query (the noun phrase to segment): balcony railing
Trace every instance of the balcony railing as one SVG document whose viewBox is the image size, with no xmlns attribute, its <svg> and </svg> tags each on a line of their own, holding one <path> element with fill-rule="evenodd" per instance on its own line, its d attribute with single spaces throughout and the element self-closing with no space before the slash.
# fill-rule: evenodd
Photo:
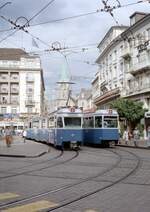
<svg viewBox="0 0 150 212">
<path fill-rule="evenodd" d="M 16 104 L 14 105 L 19 104 L 19 101 L 17 100 L 11 100 L 11 104 Z"/>
<path fill-rule="evenodd" d="M 8 81 L 8 76 L 2 76 L 1 74 L 0 79 L 1 83 L 3 81 Z"/>
<path fill-rule="evenodd" d="M 19 81 L 19 77 L 17 76 L 11 76 L 10 80 L 14 82 L 18 82 Z"/>
<path fill-rule="evenodd" d="M 2 100 L 1 99 L 0 104 L 5 105 L 10 103 L 6 100 Z"/>
<path fill-rule="evenodd" d="M 31 100 L 26 100 L 25 103 L 26 106 L 34 106 L 35 105 L 35 101 Z"/>
<path fill-rule="evenodd" d="M 11 93 L 19 93 L 19 89 L 17 88 L 11 88 Z"/>
<path fill-rule="evenodd" d="M 0 93 L 8 93 L 8 88 L 1 88 L 0 91 Z"/>
<path fill-rule="evenodd" d="M 132 64 L 131 71 L 132 74 L 136 74 L 144 70 L 149 70 L 150 68 L 150 61 L 148 60 L 145 60 L 141 61 L 142 62 Z"/>
<path fill-rule="evenodd" d="M 100 104 L 106 102 L 111 99 L 111 100 L 115 98 L 120 96 L 120 89 L 118 88 L 114 88 L 116 89 L 110 90 L 106 92 L 102 95 L 101 95 L 95 99 L 94 100 L 95 105 L 96 104 Z"/>
<path fill-rule="evenodd" d="M 147 83 L 143 84 L 141 87 L 141 85 L 136 87 L 136 86 L 131 88 L 127 90 L 126 91 L 126 95 L 134 95 L 147 92 L 150 91 L 150 83 Z"/>
<path fill-rule="evenodd" d="M 29 82 L 34 82 L 34 77 L 26 77 L 26 81 Z"/>
</svg>

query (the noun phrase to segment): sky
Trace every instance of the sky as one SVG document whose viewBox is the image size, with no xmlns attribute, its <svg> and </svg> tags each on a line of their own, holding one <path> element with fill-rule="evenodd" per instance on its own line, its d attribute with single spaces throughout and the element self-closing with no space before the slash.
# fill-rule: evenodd
<svg viewBox="0 0 150 212">
<path fill-rule="evenodd" d="M 20 25 L 25 24 L 26 20 L 29 20 L 34 17 L 29 23 L 29 27 L 27 27 L 28 33 L 19 30 L 11 36 L 8 36 L 15 31 L 14 30 L 6 31 L 9 29 L 14 27 L 9 22 L 1 18 L 0 31 L 0 48 L 22 48 L 29 52 L 36 52 L 40 56 L 44 75 L 46 93 L 49 99 L 56 97 L 56 82 L 59 81 L 62 68 L 67 58 L 67 64 L 70 75 L 75 83 L 72 87 L 73 93 L 78 93 L 81 87 L 90 88 L 90 83 L 98 69 L 98 67 L 95 63 L 95 59 L 99 56 L 97 46 L 111 26 L 117 25 L 116 23 L 109 13 L 101 12 L 72 19 L 57 21 L 52 21 L 81 14 L 94 12 L 104 7 L 101 0 L 55 0 L 46 8 L 35 17 L 33 16 L 36 14 L 47 4 L 52 1 L 48 0 L 10 0 L 8 4 L 5 7 L 1 8 L 1 6 L 7 2 L 7 0 L 1 0 L 0 2 L 0 15 Z M 150 12 L 150 3 L 146 2 L 143 3 L 117 9 L 113 11 L 114 16 L 120 25 L 129 25 L 129 16 L 133 14 L 135 11 Z M 49 49 L 55 42 L 59 42 L 61 47 L 67 47 L 71 50 L 62 53 L 52 51 L 46 54 L 45 50 Z M 138 0 L 120 0 L 120 4 L 124 5 L 138 2 Z M 108 0 L 108 5 L 117 5 L 118 0 Z M 33 46 L 32 42 L 33 36 L 39 48 Z M 50 22 L 45 24 L 40 24 L 44 22 Z"/>
</svg>

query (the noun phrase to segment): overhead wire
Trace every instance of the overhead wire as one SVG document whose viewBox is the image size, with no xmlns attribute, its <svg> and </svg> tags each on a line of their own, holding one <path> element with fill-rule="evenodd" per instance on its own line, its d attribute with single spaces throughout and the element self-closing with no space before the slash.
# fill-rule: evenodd
<svg viewBox="0 0 150 212">
<path fill-rule="evenodd" d="M 26 24 L 28 24 L 36 17 L 42 12 L 50 5 L 56 0 L 52 0 L 48 3 L 40 10 L 28 20 Z"/>
<path fill-rule="evenodd" d="M 38 26 L 42 25 L 49 24 L 57 22 L 65 21 L 67 20 L 74 19 L 86 16 L 91 15 L 97 14 L 101 12 L 108 12 L 103 10 L 103 9 L 98 9 L 95 11 L 86 13 L 82 13 L 77 15 L 70 16 L 58 19 L 56 19 L 48 21 L 38 23 L 30 24 L 29 26 L 25 26 L 29 28 L 30 27 Z M 120 7 L 116 8 L 115 8 L 112 10 L 120 9 L 120 8 L 132 6 L 143 3 L 148 3 L 146 2 L 150 3 L 149 0 L 143 1 L 142 0 L 132 3 L 121 5 Z M 1 30 L 0 31 L 1 32 L 3 32 L 12 30 L 12 28 L 7 29 Z M 34 16 L 31 19 L 32 21 Z"/>
<path fill-rule="evenodd" d="M 34 15 L 28 20 L 27 21 L 21 28 L 19 28 L 12 33 L 11 33 L 2 39 L 1 38 L 0 43 L 7 39 L 13 35 L 20 30 L 22 30 L 25 32 L 27 31 L 23 30 L 25 26 L 27 26 L 27 24 L 28 24 L 36 17 L 42 12 L 51 4 L 56 0 L 52 0 L 49 2 L 41 9 Z M 30 35 L 38 40 L 44 44 L 48 46 L 50 46 L 45 42 L 43 41 L 39 38 L 35 36 L 34 36 L 30 33 L 28 31 L 28 35 L 29 33 Z M 5 21 L 9 21 L 11 24 L 11 21 L 6 19 L 4 16 L 1 16 L 1 19 L 2 17 Z M 9 31 L 13 29 L 11 29 L 6 30 Z"/>
</svg>

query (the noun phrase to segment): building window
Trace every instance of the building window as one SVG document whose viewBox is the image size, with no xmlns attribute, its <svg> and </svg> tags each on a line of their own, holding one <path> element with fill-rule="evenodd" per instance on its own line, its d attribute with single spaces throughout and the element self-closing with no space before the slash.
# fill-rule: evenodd
<svg viewBox="0 0 150 212">
<path fill-rule="evenodd" d="M 31 107 L 27 107 L 27 111 L 28 113 L 32 113 L 33 112 L 33 108 Z"/>
<path fill-rule="evenodd" d="M 2 96 L 2 104 L 7 104 L 7 97 L 6 96 Z"/>
<path fill-rule="evenodd" d="M 1 112 L 2 114 L 6 114 L 7 112 L 7 108 L 5 107 L 1 107 Z"/>
<path fill-rule="evenodd" d="M 32 73 L 27 73 L 26 78 L 27 81 L 32 81 L 30 82 L 34 81 L 34 74 Z"/>
<path fill-rule="evenodd" d="M 16 114 L 17 112 L 17 108 L 16 107 L 12 107 L 11 112 L 12 114 Z"/>
</svg>

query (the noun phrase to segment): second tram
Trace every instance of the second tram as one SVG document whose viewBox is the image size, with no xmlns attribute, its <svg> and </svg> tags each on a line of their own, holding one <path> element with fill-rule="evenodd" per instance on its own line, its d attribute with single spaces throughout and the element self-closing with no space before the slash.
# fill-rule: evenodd
<svg viewBox="0 0 150 212">
<path fill-rule="evenodd" d="M 119 139 L 118 119 L 118 115 L 117 111 L 110 109 L 106 110 L 99 110 L 94 113 L 85 113 L 84 116 L 84 144 L 101 144 L 104 146 L 109 146 L 113 144 L 117 144 Z"/>
</svg>

